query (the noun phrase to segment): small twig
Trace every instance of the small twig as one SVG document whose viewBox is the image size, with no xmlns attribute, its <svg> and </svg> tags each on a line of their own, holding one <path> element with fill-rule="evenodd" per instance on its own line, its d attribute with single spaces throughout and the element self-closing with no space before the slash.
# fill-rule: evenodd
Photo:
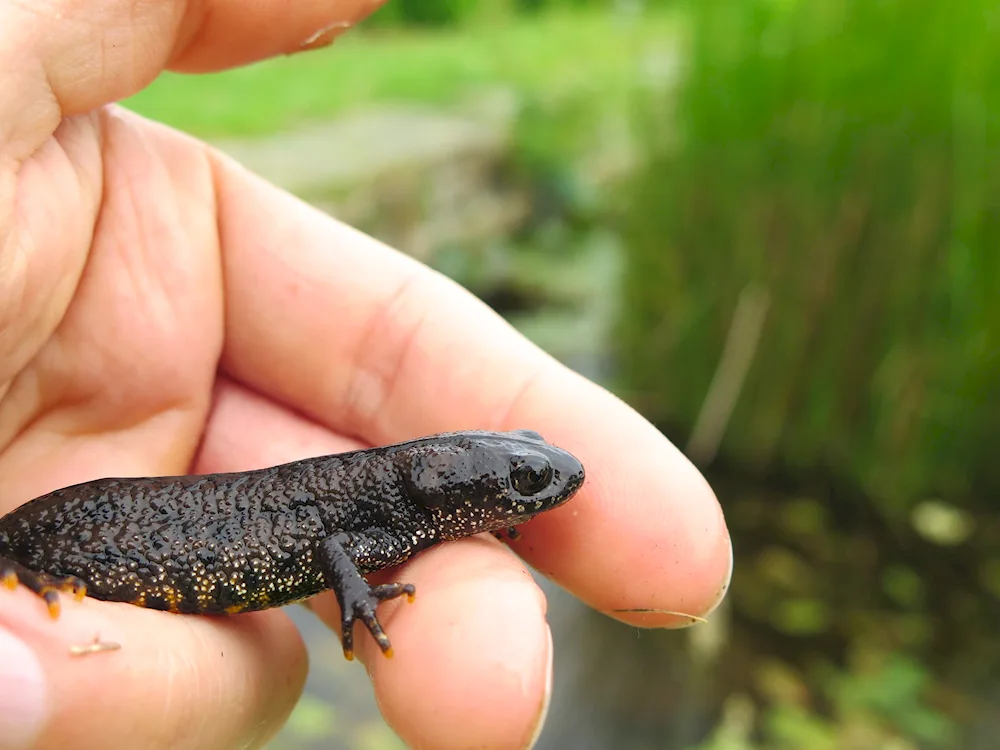
<svg viewBox="0 0 1000 750">
<path fill-rule="evenodd" d="M 121 649 L 121 643 L 106 641 L 101 641 L 99 634 L 94 636 L 94 641 L 90 644 L 70 646 L 70 654 L 74 656 L 80 656 L 109 651 L 115 651 Z"/>
</svg>

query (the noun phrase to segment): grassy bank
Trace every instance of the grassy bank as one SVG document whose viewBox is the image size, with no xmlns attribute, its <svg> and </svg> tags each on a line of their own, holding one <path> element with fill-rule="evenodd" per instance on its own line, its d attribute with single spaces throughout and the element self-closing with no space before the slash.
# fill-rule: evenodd
<svg viewBox="0 0 1000 750">
<path fill-rule="evenodd" d="M 366 30 L 363 24 L 325 50 L 276 59 L 219 74 L 197 76 L 166 74 L 124 104 L 137 112 L 202 137 L 261 134 L 281 130 L 307 120 L 328 118 L 346 110 L 380 102 L 412 101 L 446 105 L 474 91 L 499 86 L 508 87 L 529 98 L 620 91 L 634 86 L 646 53 L 670 42 L 676 23 L 665 13 L 649 14 L 633 20 L 592 12 L 565 12 L 436 30 Z"/>
</svg>

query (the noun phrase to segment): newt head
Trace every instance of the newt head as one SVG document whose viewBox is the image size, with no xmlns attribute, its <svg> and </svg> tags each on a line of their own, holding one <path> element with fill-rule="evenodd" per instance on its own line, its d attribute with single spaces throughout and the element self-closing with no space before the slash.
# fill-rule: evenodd
<svg viewBox="0 0 1000 750">
<path fill-rule="evenodd" d="M 446 434 L 412 442 L 406 446 L 401 464 L 403 483 L 410 501 L 429 512 L 441 539 L 456 539 L 473 534 L 514 527 L 538 514 L 560 506 L 571 498 L 583 484 L 586 472 L 580 461 L 566 450 L 548 443 L 536 432 L 525 430 L 508 432 L 467 432 Z"/>
</svg>

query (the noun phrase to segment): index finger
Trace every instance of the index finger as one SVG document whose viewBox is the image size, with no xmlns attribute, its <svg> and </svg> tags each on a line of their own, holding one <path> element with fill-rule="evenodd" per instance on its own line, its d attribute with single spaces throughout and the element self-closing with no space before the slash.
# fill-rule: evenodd
<svg viewBox="0 0 1000 750">
<path fill-rule="evenodd" d="M 719 505 L 703 477 L 648 421 L 603 389 L 572 372 L 526 340 L 484 304 L 440 274 L 309 207 L 220 157 L 217 161 L 220 222 L 226 295 L 226 338 L 221 366 L 230 376 L 341 433 L 375 445 L 446 430 L 531 428 L 578 455 L 587 469 L 588 480 L 573 502 L 528 524 L 518 550 L 526 560 L 597 609 L 640 625 L 670 625 L 679 621 L 671 615 L 622 611 L 643 609 L 703 615 L 719 603 L 732 566 L 729 539 Z"/>
</svg>

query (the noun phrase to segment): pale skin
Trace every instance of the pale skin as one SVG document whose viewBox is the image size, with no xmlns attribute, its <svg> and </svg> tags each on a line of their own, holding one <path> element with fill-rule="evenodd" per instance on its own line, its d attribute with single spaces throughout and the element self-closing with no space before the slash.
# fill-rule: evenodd
<svg viewBox="0 0 1000 750">
<path fill-rule="evenodd" d="M 701 476 L 672 444 L 625 404 L 539 351 L 467 292 L 412 260 L 316 211 L 242 169 L 198 141 L 108 104 L 142 88 L 166 68 L 195 73 L 223 69 L 326 42 L 375 8 L 370 1 L 203 0 L 138 3 L 119 0 L 0 0 L 0 514 L 50 489 L 97 477 L 237 470 L 454 429 L 533 429 L 578 455 L 588 469 L 588 482 L 571 504 L 529 523 L 509 549 L 489 536 L 441 546 L 378 579 L 415 583 L 416 602 L 391 602 L 379 610 L 396 655 L 387 660 L 359 625 L 355 633 L 357 655 L 368 670 L 386 720 L 411 747 L 527 748 L 544 712 L 552 649 L 542 595 L 526 571 L 522 557 L 596 610 L 643 627 L 676 627 L 682 617 L 619 610 L 671 610 L 705 617 L 718 603 L 731 575 L 731 544 L 717 500 Z M 307 667 L 304 645 L 286 614 L 278 610 L 226 619 L 172 615 L 125 605 L 64 597 L 60 619 L 50 619 L 41 600 L 21 588 L 0 593 L 0 669 L 0 747 L 73 747 L 220 748 L 260 746 L 282 726 L 300 694 Z M 335 637 L 339 617 L 331 594 L 312 603 Z M 72 656 L 69 649 L 96 639 L 121 644 L 120 650 Z"/>
</svg>

